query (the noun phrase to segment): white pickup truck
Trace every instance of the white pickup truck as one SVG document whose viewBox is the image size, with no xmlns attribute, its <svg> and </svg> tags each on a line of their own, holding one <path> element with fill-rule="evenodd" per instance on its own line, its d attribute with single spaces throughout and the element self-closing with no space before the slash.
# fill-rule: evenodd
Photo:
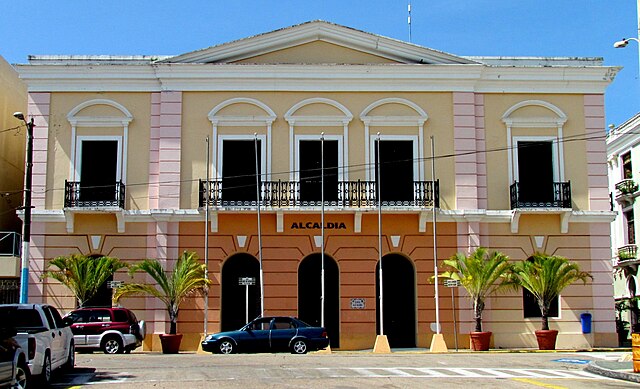
<svg viewBox="0 0 640 389">
<path fill-rule="evenodd" d="M 28 364 L 31 374 L 38 377 L 44 385 L 48 385 L 53 371 L 59 368 L 73 368 L 75 363 L 75 356 L 74 339 L 68 321 L 63 320 L 57 309 L 52 306 L 44 304 L 1 304 L 0 309 L 0 323 L 15 328 L 17 332 L 15 338 L 21 348 L 27 352 Z"/>
</svg>

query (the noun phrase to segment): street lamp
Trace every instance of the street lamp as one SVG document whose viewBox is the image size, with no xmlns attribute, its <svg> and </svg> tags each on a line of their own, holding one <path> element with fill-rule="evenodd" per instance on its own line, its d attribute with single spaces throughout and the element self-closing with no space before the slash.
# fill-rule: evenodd
<svg viewBox="0 0 640 389">
<path fill-rule="evenodd" d="M 22 112 L 15 112 L 13 115 L 15 118 L 24 122 L 27 128 L 27 141 L 24 196 L 23 207 L 24 212 L 23 229 L 23 244 L 21 258 L 20 303 L 24 304 L 28 302 L 29 263 L 29 253 L 31 221 L 32 177 L 33 153 L 33 137 L 34 119 L 27 121 Z"/>
<path fill-rule="evenodd" d="M 615 48 L 623 48 L 627 46 L 630 40 L 631 41 L 632 40 L 637 42 L 640 43 L 640 41 L 636 38 L 623 38 L 622 40 L 618 41 L 615 42 L 613 46 Z"/>
</svg>

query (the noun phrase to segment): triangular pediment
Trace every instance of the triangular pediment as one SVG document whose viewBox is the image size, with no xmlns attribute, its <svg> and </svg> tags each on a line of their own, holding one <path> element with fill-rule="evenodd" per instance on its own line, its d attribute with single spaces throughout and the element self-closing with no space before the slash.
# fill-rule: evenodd
<svg viewBox="0 0 640 389">
<path fill-rule="evenodd" d="M 314 21 L 254 36 L 161 60 L 162 63 L 229 63 L 284 64 L 288 63 L 319 64 L 327 63 L 338 64 L 463 64 L 478 63 L 472 60 L 405 42 L 323 21 Z"/>
</svg>

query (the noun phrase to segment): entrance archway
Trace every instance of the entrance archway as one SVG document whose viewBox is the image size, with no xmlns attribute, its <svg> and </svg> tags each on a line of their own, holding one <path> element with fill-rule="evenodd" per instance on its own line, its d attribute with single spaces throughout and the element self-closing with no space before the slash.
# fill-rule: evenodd
<svg viewBox="0 0 640 389">
<path fill-rule="evenodd" d="M 247 323 L 247 307 L 248 309 L 248 320 L 252 320 L 261 314 L 260 299 L 260 276 L 259 271 L 260 267 L 259 262 L 256 258 L 248 254 L 242 253 L 231 256 L 223 265 L 221 273 L 221 330 L 226 331 L 237 330 Z M 248 286 L 248 302 L 246 296 L 246 286 L 238 284 L 241 277 L 251 277 L 255 279 L 255 285 Z"/>
<path fill-rule="evenodd" d="M 112 307 L 112 296 L 113 290 L 108 287 L 110 281 L 113 281 L 113 273 L 105 281 L 97 290 L 95 294 L 83 304 L 84 307 Z M 103 255 L 95 254 L 88 257 L 94 260 L 103 257 Z"/>
<path fill-rule="evenodd" d="M 382 257 L 383 285 L 383 314 L 384 334 L 388 339 L 391 348 L 416 348 L 416 315 L 415 270 L 411 261 L 400 254 L 389 254 Z M 379 262 L 376 266 L 376 327 L 378 335 L 380 333 L 379 272 Z"/>
<path fill-rule="evenodd" d="M 300 264 L 298 271 L 298 317 L 303 321 L 311 325 L 319 326 L 321 321 L 321 278 L 322 256 L 319 252 L 305 257 Z M 340 311 L 339 288 L 339 270 L 336 261 L 331 257 L 325 254 L 325 325 L 330 341 L 331 348 L 339 348 L 340 344 Z"/>
</svg>

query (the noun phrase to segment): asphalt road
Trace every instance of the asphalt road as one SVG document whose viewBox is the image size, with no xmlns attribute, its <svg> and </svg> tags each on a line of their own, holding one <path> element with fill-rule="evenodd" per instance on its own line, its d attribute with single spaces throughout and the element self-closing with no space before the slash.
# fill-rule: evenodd
<svg viewBox="0 0 640 389">
<path fill-rule="evenodd" d="M 594 388 L 627 388 L 640 386 L 629 382 L 610 379 L 584 371 L 586 361 L 597 359 L 614 359 L 619 355 L 615 353 L 510 353 L 504 352 L 432 354 L 424 352 L 399 352 L 391 354 L 373 354 L 366 352 L 335 352 L 331 354 L 312 353 L 307 355 L 267 354 L 221 355 L 187 353 L 168 355 L 157 353 L 135 352 L 129 355 L 77 354 L 76 368 L 71 373 L 55 375 L 52 387 L 57 388 L 173 388 L 323 388 L 427 388 L 431 387 L 474 388 Z"/>
</svg>

